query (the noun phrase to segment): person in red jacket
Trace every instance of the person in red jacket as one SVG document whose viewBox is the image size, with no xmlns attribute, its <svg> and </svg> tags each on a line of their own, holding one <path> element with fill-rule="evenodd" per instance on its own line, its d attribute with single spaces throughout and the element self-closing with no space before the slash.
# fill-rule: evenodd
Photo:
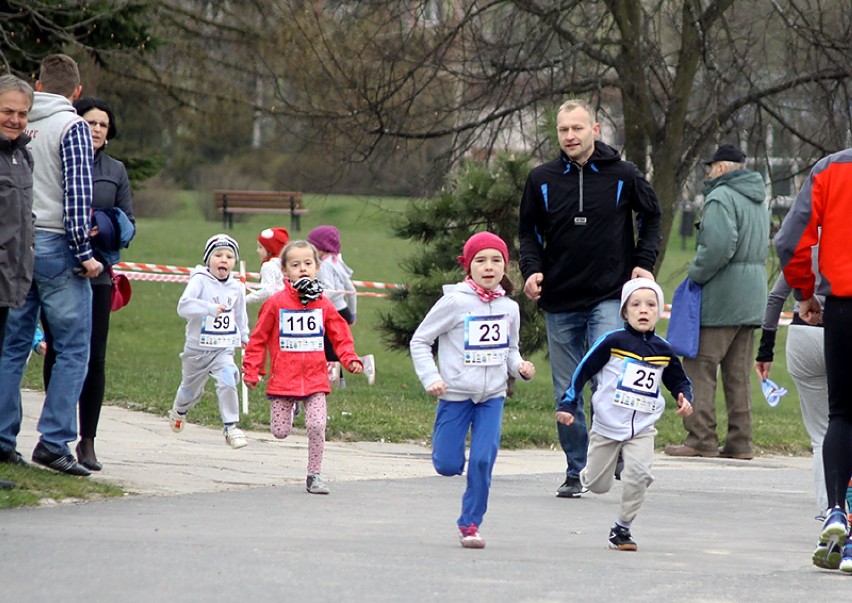
<svg viewBox="0 0 852 603">
<path fill-rule="evenodd" d="M 319 263 L 318 251 L 312 244 L 302 240 L 289 242 L 282 251 L 281 256 L 285 288 L 268 299 L 261 308 L 258 321 L 250 336 L 243 360 L 244 381 L 249 389 L 254 389 L 266 373 L 267 351 L 270 358 L 270 370 L 266 391 L 270 404 L 270 425 L 272 434 L 279 439 L 287 438 L 292 428 L 294 405 L 303 402 L 308 439 L 307 492 L 315 494 L 328 494 L 329 490 L 321 475 L 327 415 L 326 395 L 330 392 L 323 336 L 327 334 L 342 365 L 355 375 L 363 371 L 363 365 L 354 348 L 353 338 L 347 322 L 336 310 L 330 300 L 322 294 L 322 289 L 316 279 Z"/>
</svg>

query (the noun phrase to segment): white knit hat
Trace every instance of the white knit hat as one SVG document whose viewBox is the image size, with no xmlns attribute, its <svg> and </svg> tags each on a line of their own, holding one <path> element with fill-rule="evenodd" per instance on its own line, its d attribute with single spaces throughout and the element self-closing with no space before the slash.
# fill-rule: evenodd
<svg viewBox="0 0 852 603">
<path fill-rule="evenodd" d="M 620 312 L 621 316 L 624 316 L 624 312 L 625 306 L 631 294 L 637 290 L 646 288 L 654 291 L 657 297 L 658 306 L 657 319 L 661 317 L 664 307 L 664 295 L 662 290 L 654 280 L 647 278 L 636 278 L 627 281 L 623 286 L 622 290 Z"/>
<path fill-rule="evenodd" d="M 215 249 L 221 247 L 229 248 L 234 254 L 236 260 L 239 260 L 239 247 L 237 241 L 228 235 L 223 233 L 219 233 L 209 238 L 206 243 L 203 258 L 203 262 L 206 266 L 209 262 L 209 259 Z"/>
</svg>

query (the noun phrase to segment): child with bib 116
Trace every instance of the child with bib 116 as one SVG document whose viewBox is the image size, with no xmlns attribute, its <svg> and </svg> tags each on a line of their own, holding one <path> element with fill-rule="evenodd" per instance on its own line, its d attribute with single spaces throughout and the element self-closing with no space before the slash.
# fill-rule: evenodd
<svg viewBox="0 0 852 603">
<path fill-rule="evenodd" d="M 266 371 L 267 352 L 270 358 L 270 367 L 266 393 L 270 403 L 270 425 L 273 436 L 280 439 L 286 438 L 291 431 L 295 404 L 302 401 L 305 411 L 305 422 L 308 438 L 308 462 L 306 488 L 310 494 L 328 494 L 329 490 L 321 474 L 327 416 L 326 395 L 331 392 L 324 349 L 324 334 L 328 337 L 343 366 L 354 374 L 362 373 L 363 365 L 355 351 L 353 339 L 348 323 L 337 311 L 331 301 L 322 294 L 322 289 L 316 278 L 319 265 L 318 251 L 309 242 L 290 241 L 282 250 L 281 257 L 285 288 L 271 297 L 262 305 L 257 323 L 251 334 L 243 359 L 244 381 L 250 390 L 255 388 Z"/>
<path fill-rule="evenodd" d="M 651 470 L 654 452 L 655 423 L 663 413 L 665 402 L 660 390 L 661 382 L 676 399 L 678 415 L 687 416 L 692 412 L 692 387 L 679 359 L 672 350 L 668 342 L 653 332 L 664 306 L 662 291 L 656 282 L 647 278 L 638 278 L 625 282 L 621 296 L 621 313 L 626 322 L 624 328 L 611 331 L 596 341 L 579 364 L 556 412 L 557 421 L 569 426 L 573 421 L 579 393 L 590 379 L 597 378 L 597 388 L 591 400 L 595 416 L 589 436 L 587 465 L 579 474 L 582 485 L 597 494 L 607 493 L 614 485 L 614 472 L 620 452 L 623 456 L 624 466 L 620 476 L 623 487 L 620 513 L 609 535 L 610 548 L 626 551 L 638 550 L 630 528 L 644 500 L 647 489 L 653 481 Z"/>
<path fill-rule="evenodd" d="M 500 237 L 488 232 L 479 232 L 468 239 L 459 260 L 466 274 L 464 282 L 444 286 L 444 294 L 426 315 L 411 339 L 410 351 L 416 373 L 427 392 L 438 398 L 432 441 L 434 467 L 439 474 L 449 476 L 462 474 L 465 466 L 465 442 L 470 430 L 470 448 L 467 472 L 467 483 L 457 523 L 461 545 L 465 548 L 482 548 L 486 545 L 479 531 L 487 506 L 493 468 L 500 444 L 503 408 L 509 374 L 529 380 L 535 375 L 535 366 L 521 357 L 518 346 L 520 322 L 519 305 L 505 295 L 513 290 L 506 273 L 508 261 L 508 246 Z M 431 349 L 438 340 L 438 361 L 437 366 Z"/>
<path fill-rule="evenodd" d="M 188 283 L 178 302 L 178 314 L 187 320 L 185 345 L 181 355 L 182 379 L 169 414 L 172 431 L 179 432 L 183 430 L 187 412 L 201 400 L 208 377 L 215 379 L 220 414 L 224 425 L 224 440 L 235 450 L 247 445 L 245 434 L 236 426 L 239 419 L 239 404 L 237 391 L 239 372 L 234 361 L 234 349 L 245 345 L 249 336 L 244 287 L 233 271 L 239 256 L 239 244 L 227 234 L 216 234 L 206 242 L 203 258 L 204 265 L 198 265 L 191 271 Z"/>
</svg>

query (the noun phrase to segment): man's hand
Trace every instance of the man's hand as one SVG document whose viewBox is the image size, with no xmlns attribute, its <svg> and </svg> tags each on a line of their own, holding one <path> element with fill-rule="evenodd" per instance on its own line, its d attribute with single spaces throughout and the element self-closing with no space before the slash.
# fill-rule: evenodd
<svg viewBox="0 0 852 603">
<path fill-rule="evenodd" d="M 631 279 L 642 278 L 647 278 L 653 280 L 655 280 L 653 273 L 638 266 L 633 268 L 631 275 Z"/>
<path fill-rule="evenodd" d="M 762 380 L 768 379 L 771 368 L 772 362 L 755 361 L 755 369 L 757 373 Z"/>
<path fill-rule="evenodd" d="M 544 274 L 539 272 L 531 275 L 526 281 L 524 287 L 524 293 L 528 299 L 535 301 L 539 299 L 541 294 L 541 284 L 544 279 Z"/>
<path fill-rule="evenodd" d="M 103 273 L 104 267 L 98 260 L 91 258 L 81 263 L 82 270 L 84 271 L 79 273 L 79 276 L 86 278 L 94 278 Z"/>
<path fill-rule="evenodd" d="M 569 426 L 573 424 L 574 420 L 574 415 L 571 413 L 563 411 L 556 411 L 556 418 L 557 422 Z"/>
<path fill-rule="evenodd" d="M 799 316 L 807 323 L 811 325 L 817 325 L 822 323 L 822 308 L 817 296 L 812 296 L 812 297 L 800 303 L 799 312 Z"/>
</svg>

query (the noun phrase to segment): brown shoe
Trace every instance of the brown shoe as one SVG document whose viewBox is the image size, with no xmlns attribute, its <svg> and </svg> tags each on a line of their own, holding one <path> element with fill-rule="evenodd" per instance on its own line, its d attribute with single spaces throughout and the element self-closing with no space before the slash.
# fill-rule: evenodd
<svg viewBox="0 0 852 603">
<path fill-rule="evenodd" d="M 701 450 L 685 445 L 669 445 L 664 448 L 664 453 L 669 456 L 686 457 L 718 457 L 718 451 L 709 451 Z"/>
<path fill-rule="evenodd" d="M 725 450 L 722 446 L 719 449 L 719 456 L 723 458 L 735 459 L 742 460 L 753 460 L 754 454 L 750 452 L 732 452 Z"/>
</svg>

